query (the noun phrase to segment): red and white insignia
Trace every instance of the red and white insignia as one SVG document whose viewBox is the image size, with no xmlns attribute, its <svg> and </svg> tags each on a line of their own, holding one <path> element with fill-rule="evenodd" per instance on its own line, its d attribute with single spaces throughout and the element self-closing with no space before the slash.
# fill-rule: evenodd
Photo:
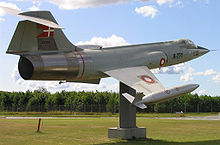
<svg viewBox="0 0 220 145">
<path fill-rule="evenodd" d="M 165 90 L 165 93 L 170 94 L 170 90 Z"/>
<path fill-rule="evenodd" d="M 179 91 L 179 88 L 177 87 L 174 89 L 177 91 Z"/>
<path fill-rule="evenodd" d="M 37 36 L 37 38 L 48 37 L 53 37 L 54 35 L 54 28 L 49 27 L 44 25 L 38 25 L 38 28 L 43 30 L 43 32 Z"/>
<path fill-rule="evenodd" d="M 151 84 L 155 83 L 155 80 L 149 76 L 145 75 L 144 75 L 140 77 L 142 78 L 141 79 L 146 82 Z"/>
<path fill-rule="evenodd" d="M 165 63 L 166 62 L 165 58 L 161 58 L 160 63 L 161 68 Z"/>
</svg>

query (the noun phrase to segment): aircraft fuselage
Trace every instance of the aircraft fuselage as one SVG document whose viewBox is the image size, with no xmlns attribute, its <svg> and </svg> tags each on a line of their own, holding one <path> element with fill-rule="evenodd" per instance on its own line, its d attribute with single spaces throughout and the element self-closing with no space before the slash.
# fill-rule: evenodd
<svg viewBox="0 0 220 145">
<path fill-rule="evenodd" d="M 160 68 L 181 63 L 191 60 L 200 56 L 208 52 L 210 50 L 194 45 L 190 40 L 186 39 L 177 40 L 164 42 L 145 44 L 114 47 L 91 49 L 78 50 L 77 47 L 71 51 L 64 52 L 46 53 L 41 53 L 32 55 L 30 54 L 22 56 L 19 62 L 19 71 L 22 77 L 27 80 L 57 80 L 71 82 L 81 82 L 94 83 L 98 83 L 100 79 L 109 76 L 101 72 L 122 68 L 141 66 L 147 66 L 149 69 Z"/>
</svg>

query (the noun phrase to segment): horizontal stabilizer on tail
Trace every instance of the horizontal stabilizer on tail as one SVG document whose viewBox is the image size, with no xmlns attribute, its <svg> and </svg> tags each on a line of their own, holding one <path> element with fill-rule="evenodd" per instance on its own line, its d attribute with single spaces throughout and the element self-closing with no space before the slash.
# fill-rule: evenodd
<svg viewBox="0 0 220 145">
<path fill-rule="evenodd" d="M 27 20 L 33 22 L 47 26 L 53 28 L 61 29 L 64 27 L 59 26 L 55 21 L 54 23 L 54 19 L 52 20 L 48 20 L 47 17 L 42 17 L 42 13 L 41 15 L 38 15 L 39 12 L 41 13 L 45 11 L 36 11 L 24 12 L 18 11 L 20 10 L 13 9 L 6 7 L 0 6 L 0 8 L 4 10 L 6 12 L 12 15 L 14 15 Z"/>
<path fill-rule="evenodd" d="M 62 29 L 64 27 L 62 27 L 55 23 L 51 21 L 40 18 L 29 16 L 23 15 L 22 13 L 17 15 L 20 17 L 26 19 L 32 22 L 38 23 L 52 28 Z"/>
</svg>

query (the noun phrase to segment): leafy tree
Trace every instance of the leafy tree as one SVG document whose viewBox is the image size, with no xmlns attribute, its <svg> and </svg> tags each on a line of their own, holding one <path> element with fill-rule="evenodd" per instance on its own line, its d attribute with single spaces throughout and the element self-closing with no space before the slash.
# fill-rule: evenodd
<svg viewBox="0 0 220 145">
<path fill-rule="evenodd" d="M 108 92 L 83 92 L 85 91 L 77 92 L 66 92 L 68 91 L 57 92 L 53 94 L 49 93 L 45 88 L 40 88 L 32 92 L 28 90 L 29 91 L 23 92 L 8 92 L 0 91 L 0 110 L 5 111 L 3 110 L 12 111 L 47 111 L 64 110 L 63 107 L 67 110 L 72 111 L 98 111 L 96 112 L 104 111 L 108 111 L 114 113 L 119 111 L 119 100 L 118 93 Z M 220 96 L 213 97 L 205 95 L 191 94 L 186 94 L 181 97 L 157 104 L 148 105 L 148 108 L 144 110 L 137 109 L 138 112 L 178 112 L 182 111 L 187 112 L 194 112 L 198 111 L 205 112 L 220 112 Z M 107 110 L 100 107 L 101 105 L 108 109 Z"/>
</svg>

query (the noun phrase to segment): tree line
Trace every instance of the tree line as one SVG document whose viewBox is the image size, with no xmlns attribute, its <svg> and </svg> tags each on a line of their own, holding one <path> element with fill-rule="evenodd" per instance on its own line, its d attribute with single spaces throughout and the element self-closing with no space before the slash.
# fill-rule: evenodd
<svg viewBox="0 0 220 145">
<path fill-rule="evenodd" d="M 48 92 L 45 88 L 40 88 L 34 91 L 18 92 L 8 92 L 0 91 L 0 111 L 37 111 L 41 112 L 52 111 L 66 111 L 89 112 L 108 112 L 117 113 L 119 110 L 119 94 L 114 92 L 83 92 L 85 91 L 77 92 L 74 91 L 70 92 L 65 91 L 53 93 Z M 191 94 L 187 94 L 183 96 L 162 103 L 147 105 L 148 108 L 144 110 L 137 109 L 138 112 L 151 112 L 166 113 L 181 112 L 179 111 L 188 112 L 220 112 L 220 96 L 213 97 L 205 95 Z"/>
</svg>

